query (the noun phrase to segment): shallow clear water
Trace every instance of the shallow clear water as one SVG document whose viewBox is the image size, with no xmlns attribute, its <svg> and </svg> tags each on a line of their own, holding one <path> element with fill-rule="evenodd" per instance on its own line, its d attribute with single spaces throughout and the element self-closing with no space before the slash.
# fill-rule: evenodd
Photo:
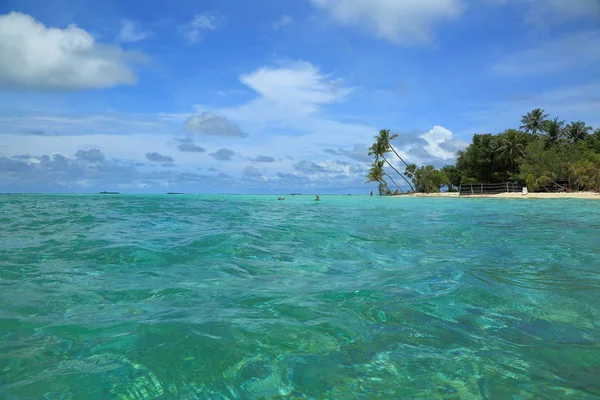
<svg viewBox="0 0 600 400">
<path fill-rule="evenodd" d="M 600 399 L 600 202 L 570 200 L 437 199 L 324 196 L 318 204 L 305 195 L 278 202 L 274 196 L 96 196 L 4 195 L 0 197 L 0 398 L 5 399 L 397 399 Z"/>
</svg>

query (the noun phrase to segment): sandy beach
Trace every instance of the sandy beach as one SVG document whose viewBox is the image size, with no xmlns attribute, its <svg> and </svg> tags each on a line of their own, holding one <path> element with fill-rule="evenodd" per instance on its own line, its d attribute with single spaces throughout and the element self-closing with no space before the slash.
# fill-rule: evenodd
<svg viewBox="0 0 600 400">
<path fill-rule="evenodd" d="M 590 192 L 555 193 L 529 193 L 526 195 L 519 193 L 504 193 L 493 195 L 483 195 L 459 196 L 458 192 L 448 192 L 446 193 L 432 193 L 428 194 L 422 193 L 416 193 L 410 194 L 407 196 L 416 197 L 434 197 L 457 198 L 459 197 L 464 198 L 500 198 L 523 199 L 581 199 L 600 200 L 600 193 Z"/>
</svg>

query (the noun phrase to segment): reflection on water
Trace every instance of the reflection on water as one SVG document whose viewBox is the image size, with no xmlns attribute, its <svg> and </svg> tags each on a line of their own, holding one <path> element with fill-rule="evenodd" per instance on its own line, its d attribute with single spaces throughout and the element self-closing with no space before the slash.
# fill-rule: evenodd
<svg viewBox="0 0 600 400">
<path fill-rule="evenodd" d="M 277 202 L 277 197 L 161 196 L 4 196 L 0 200 L 0 399 L 317 399 L 395 398 L 418 399 L 481 399 L 600 398 L 600 215 L 595 202 L 462 199 L 400 199 L 326 196 L 316 205 L 308 195 Z"/>
</svg>

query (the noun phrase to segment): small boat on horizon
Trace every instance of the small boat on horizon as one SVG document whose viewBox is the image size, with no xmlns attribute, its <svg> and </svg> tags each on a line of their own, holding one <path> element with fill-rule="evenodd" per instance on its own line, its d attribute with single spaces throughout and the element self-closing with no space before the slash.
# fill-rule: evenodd
<svg viewBox="0 0 600 400">
<path fill-rule="evenodd" d="M 103 194 L 114 195 L 118 195 L 121 193 L 117 192 L 113 192 L 103 191 L 98 193 L 99 194 Z"/>
</svg>

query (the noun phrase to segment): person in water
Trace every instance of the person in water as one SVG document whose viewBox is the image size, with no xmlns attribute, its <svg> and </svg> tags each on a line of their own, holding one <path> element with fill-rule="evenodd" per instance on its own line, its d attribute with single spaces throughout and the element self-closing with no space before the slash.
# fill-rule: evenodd
<svg viewBox="0 0 600 400">
<path fill-rule="evenodd" d="M 320 201 L 320 199 L 319 195 L 316 195 L 315 200 L 316 201 Z"/>
</svg>

